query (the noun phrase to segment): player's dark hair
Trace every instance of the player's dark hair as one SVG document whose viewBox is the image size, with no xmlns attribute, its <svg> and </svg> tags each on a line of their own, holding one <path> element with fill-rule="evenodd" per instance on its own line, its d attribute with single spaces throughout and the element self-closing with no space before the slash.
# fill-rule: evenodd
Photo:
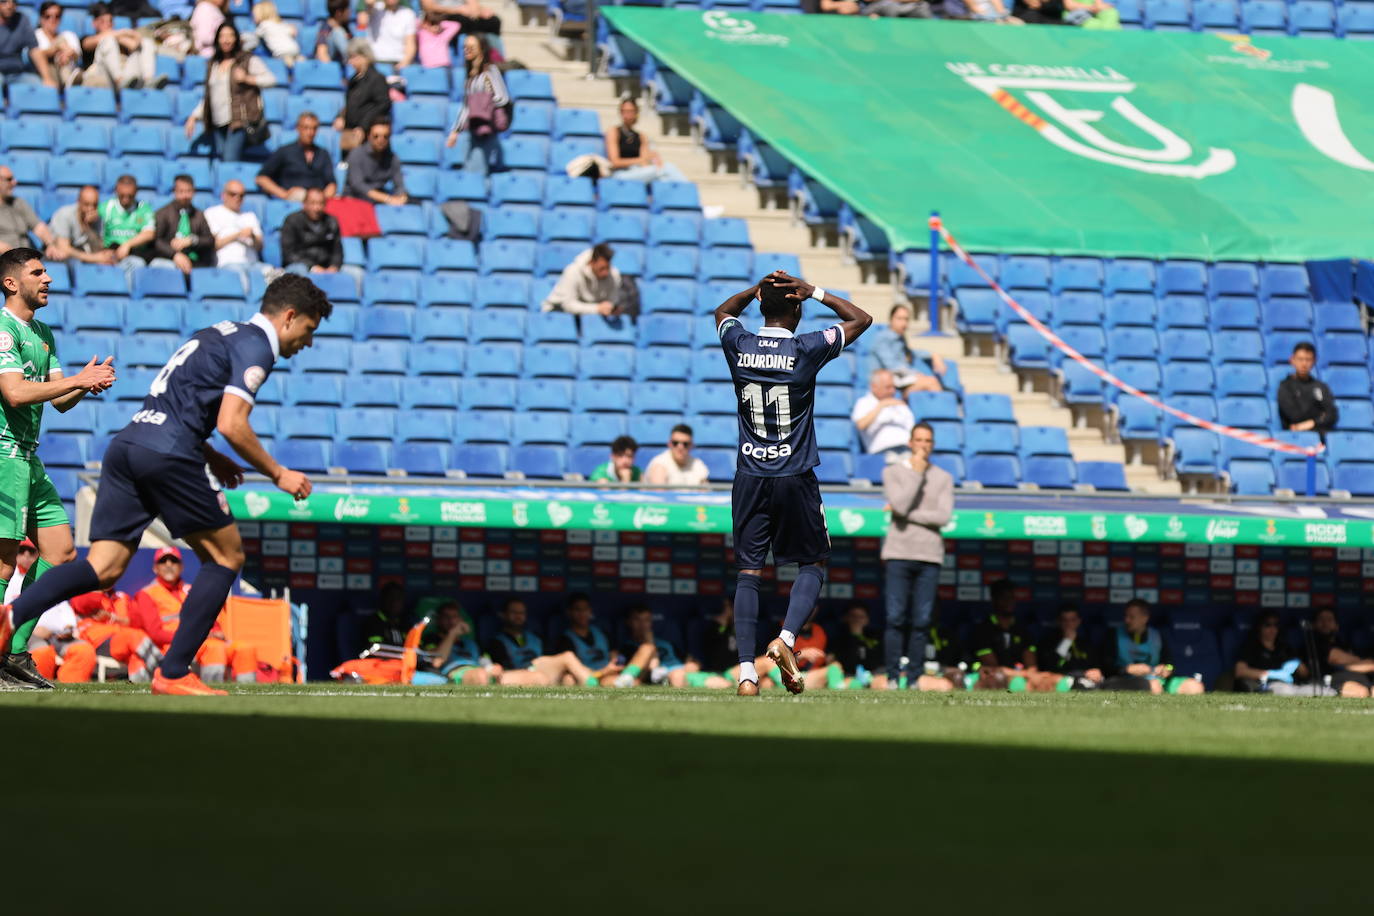
<svg viewBox="0 0 1374 916">
<path fill-rule="evenodd" d="M 626 618 L 627 620 L 637 615 L 645 613 L 652 614 L 652 610 L 644 603 L 631 605 L 626 612 Z"/>
<path fill-rule="evenodd" d="M 1334 617 L 1336 617 L 1336 613 L 1334 608 L 1330 606 L 1325 606 L 1314 609 L 1311 619 L 1314 622 L 1320 616 L 1325 613 L 1329 613 Z"/>
<path fill-rule="evenodd" d="M 1273 610 L 1265 610 L 1257 614 L 1252 625 L 1252 629 L 1256 634 L 1268 621 L 1272 621 L 1278 624 L 1281 619 L 1279 613 Z"/>
<path fill-rule="evenodd" d="M 933 428 L 927 421 L 921 420 L 913 425 L 912 430 L 913 434 L 916 429 L 925 429 L 931 436 L 932 440 L 934 440 L 935 436 Z"/>
<path fill-rule="evenodd" d="M 1147 616 L 1151 614 L 1151 606 L 1148 602 L 1141 598 L 1133 598 L 1126 603 L 1123 610 L 1126 611 L 1134 607 L 1144 611 Z"/>
<path fill-rule="evenodd" d="M 524 605 L 525 603 L 522 598 L 512 595 L 505 599 L 502 605 L 502 614 L 508 612 L 513 605 L 518 604 Z"/>
<path fill-rule="evenodd" d="M 568 595 L 566 603 L 566 607 L 570 609 L 578 603 L 584 601 L 590 604 L 590 597 L 588 593 L 582 592 L 573 592 Z"/>
<path fill-rule="evenodd" d="M 992 603 L 998 603 L 1002 598 L 1014 595 L 1015 583 L 1010 579 L 1003 578 L 992 583 L 989 587 L 989 596 Z"/>
<path fill-rule="evenodd" d="M 269 285 L 264 294 L 260 311 L 267 316 L 278 314 L 286 308 L 293 308 L 300 314 L 322 321 L 330 317 L 333 307 L 325 294 L 307 277 L 288 273 L 280 276 Z"/>
<path fill-rule="evenodd" d="M 893 306 L 889 314 L 889 324 L 898 312 L 904 310 L 910 313 L 911 310 L 909 305 L 900 303 Z"/>
<path fill-rule="evenodd" d="M 797 310 L 800 304 L 797 300 L 787 298 L 790 289 L 775 285 L 770 277 L 766 277 L 760 281 L 760 310 L 766 320 L 776 320 L 785 318 Z"/>
<path fill-rule="evenodd" d="M 692 428 L 683 422 L 674 426 L 670 432 L 670 436 L 673 434 L 682 433 L 694 439 L 694 434 Z"/>
<path fill-rule="evenodd" d="M 1294 347 L 1292 353 L 1295 355 L 1301 352 L 1306 352 L 1311 354 L 1315 360 L 1316 352 L 1314 345 L 1306 341 L 1299 341 Z"/>
<path fill-rule="evenodd" d="M 194 179 L 189 174 L 183 173 L 175 176 L 174 175 L 173 184 L 183 183 L 191 185 L 194 190 L 195 184 Z"/>
<path fill-rule="evenodd" d="M 392 122 L 390 118 L 385 116 L 381 116 L 371 121 L 367 126 L 367 134 L 370 134 L 373 128 L 380 125 L 385 126 L 389 129 L 392 129 Z"/>
<path fill-rule="evenodd" d="M 1068 601 L 1060 604 L 1056 612 L 1056 616 L 1071 612 L 1077 614 L 1081 613 L 1078 605 L 1074 602 Z"/>
<path fill-rule="evenodd" d="M 618 104 L 619 106 L 623 106 L 626 104 L 630 104 L 637 112 L 639 109 L 639 104 L 636 98 L 633 95 L 627 94 L 621 97 Z"/>
<path fill-rule="evenodd" d="M 610 262 L 614 256 L 614 249 L 607 243 L 603 242 L 592 246 L 590 260 L 603 260 Z"/>
<path fill-rule="evenodd" d="M 20 274 L 25 264 L 32 260 L 37 259 L 41 260 L 43 254 L 34 248 L 21 246 L 10 249 L 0 255 L 0 280 Z"/>
<path fill-rule="evenodd" d="M 92 19 L 100 17 L 104 15 L 109 15 L 111 11 L 110 7 L 106 4 L 102 2 L 98 2 L 91 5 L 88 9 L 88 13 Z"/>
<path fill-rule="evenodd" d="M 119 176 L 114 183 L 116 187 L 122 184 L 133 184 L 137 188 L 137 179 L 131 174 L 126 173 Z M 190 181 L 189 176 L 177 176 L 186 178 Z"/>
<path fill-rule="evenodd" d="M 633 437 L 626 435 L 616 437 L 611 444 L 611 450 L 612 454 L 619 455 L 638 450 L 638 443 Z"/>
<path fill-rule="evenodd" d="M 47 12 L 47 10 L 53 7 L 57 7 L 60 11 L 62 5 L 54 0 L 46 0 L 39 6 L 39 15 L 40 17 Z"/>
<path fill-rule="evenodd" d="M 331 18 L 337 18 L 338 14 L 348 12 L 352 6 L 349 0 L 328 0 L 327 7 L 327 15 Z"/>
</svg>

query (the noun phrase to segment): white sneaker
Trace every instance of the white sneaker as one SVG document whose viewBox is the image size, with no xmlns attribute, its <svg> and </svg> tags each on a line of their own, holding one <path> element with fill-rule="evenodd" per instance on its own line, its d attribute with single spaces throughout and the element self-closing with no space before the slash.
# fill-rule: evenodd
<svg viewBox="0 0 1374 916">
<path fill-rule="evenodd" d="M 613 683 L 614 688 L 629 688 L 635 686 L 636 679 L 629 675 L 622 673 L 617 677 Z"/>
</svg>

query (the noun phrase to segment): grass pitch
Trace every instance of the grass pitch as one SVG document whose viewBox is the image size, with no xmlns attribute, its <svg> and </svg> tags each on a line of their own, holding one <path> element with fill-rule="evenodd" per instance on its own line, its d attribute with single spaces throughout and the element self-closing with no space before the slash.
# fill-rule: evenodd
<svg viewBox="0 0 1374 916">
<path fill-rule="evenodd" d="M 22 874 L 26 849 L 42 849 L 41 911 L 74 912 L 162 899 L 161 912 L 615 912 L 923 910 L 931 906 L 1057 913 L 1180 912 L 1306 913 L 1368 901 L 1374 703 L 1223 695 L 1204 696 L 825 693 L 745 699 L 706 691 L 243 687 L 226 699 L 152 698 L 143 686 L 91 686 L 42 694 L 0 694 L 12 800 L 29 836 L 11 834 L 5 859 Z M 54 885 L 50 866 L 70 850 L 74 879 Z M 150 887 L 129 884 L 145 866 L 156 870 Z"/>
</svg>

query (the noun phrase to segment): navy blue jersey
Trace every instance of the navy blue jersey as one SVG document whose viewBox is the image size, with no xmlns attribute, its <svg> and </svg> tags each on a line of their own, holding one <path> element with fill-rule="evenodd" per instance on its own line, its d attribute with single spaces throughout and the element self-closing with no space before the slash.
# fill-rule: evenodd
<svg viewBox="0 0 1374 916">
<path fill-rule="evenodd" d="M 727 318 L 720 324 L 720 339 L 736 389 L 740 449 L 737 471 L 757 477 L 797 476 L 819 465 L 813 418 L 815 378 L 821 368 L 840 354 L 844 346 L 843 330 L 838 326 L 795 336 L 783 328 L 765 327 L 757 335 L 747 332 L 738 318 Z"/>
<path fill-rule="evenodd" d="M 142 406 L 118 437 L 162 454 L 203 460 L 202 446 L 215 429 L 223 395 L 229 392 L 253 404 L 255 394 L 271 372 L 278 352 L 276 331 L 265 317 L 258 313 L 248 322 L 223 321 L 197 332 L 177 350 L 153 380 Z"/>
</svg>

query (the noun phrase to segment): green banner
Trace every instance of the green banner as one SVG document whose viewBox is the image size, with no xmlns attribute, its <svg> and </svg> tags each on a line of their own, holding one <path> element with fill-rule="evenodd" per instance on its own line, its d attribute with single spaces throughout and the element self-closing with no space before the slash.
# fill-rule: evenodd
<svg viewBox="0 0 1374 916">
<path fill-rule="evenodd" d="M 955 237 L 972 250 L 1129 256 L 1275 260 L 1374 255 L 1374 225 L 1356 202 L 1374 195 L 1374 43 L 1227 34 L 1000 27 L 979 23 L 602 7 L 612 24 L 739 119 L 746 127 L 886 230 L 895 250 L 928 247 L 927 214 L 938 209 Z"/>
<path fill-rule="evenodd" d="M 466 498 L 460 493 L 447 497 L 318 493 L 301 503 L 280 492 L 240 490 L 227 492 L 233 515 L 242 520 L 363 523 L 380 525 L 467 526 L 510 528 L 682 532 L 727 534 L 731 531 L 731 512 L 727 506 L 561 500 Z M 1262 545 L 1374 547 L 1374 522 L 1346 520 L 1216 516 L 1188 514 L 992 511 L 958 508 L 942 533 L 950 539 L 1062 539 L 1092 541 L 1258 544 Z M 887 530 L 888 514 L 880 508 L 826 507 L 827 524 L 833 536 L 882 537 Z"/>
</svg>

